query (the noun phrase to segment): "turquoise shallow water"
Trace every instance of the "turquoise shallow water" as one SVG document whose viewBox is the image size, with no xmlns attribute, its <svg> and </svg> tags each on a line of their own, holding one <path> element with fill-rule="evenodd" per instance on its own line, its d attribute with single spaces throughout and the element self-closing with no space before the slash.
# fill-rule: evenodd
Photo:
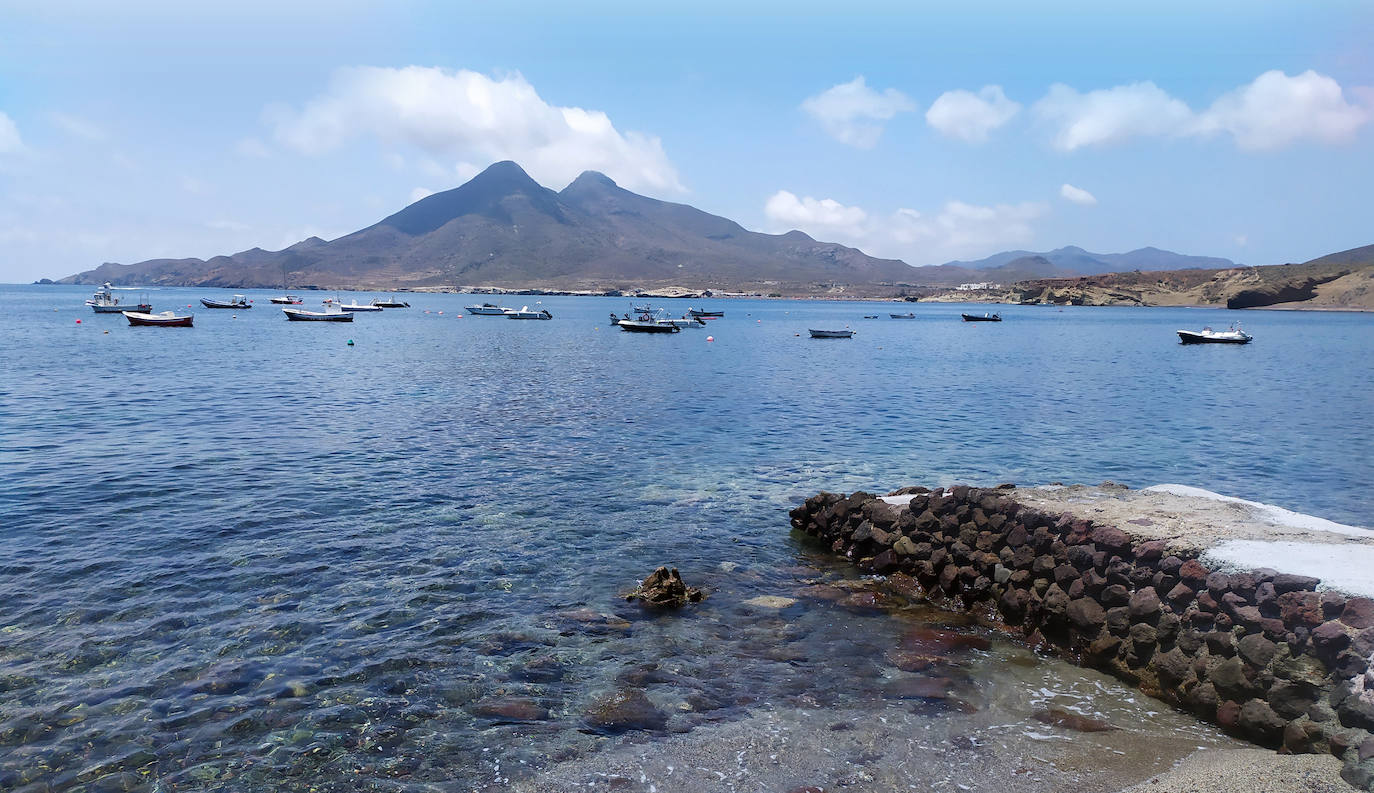
<svg viewBox="0 0 1374 793">
<path fill-rule="evenodd" d="M 414 308 L 358 317 L 352 325 L 288 323 L 261 291 L 251 311 L 206 311 L 195 300 L 215 290 L 149 290 L 156 310 L 196 303 L 195 329 L 134 328 L 82 306 L 89 288 L 0 286 L 0 500 L 0 788 L 257 789 L 475 789 L 490 784 L 492 764 L 534 769 L 595 750 L 603 741 L 580 718 L 589 700 L 634 681 L 665 709 L 699 694 L 715 707 L 673 711 L 669 732 L 689 731 L 776 702 L 825 708 L 869 696 L 892 675 L 881 655 L 903 629 L 882 615 L 849 614 L 821 601 L 776 619 L 741 604 L 760 594 L 792 595 L 812 579 L 849 576 L 788 536 L 786 510 L 817 490 L 885 490 L 912 483 L 1180 482 L 1364 526 L 1374 523 L 1369 481 L 1374 462 L 1374 316 L 1351 314 L 1002 307 L 1003 324 L 961 324 L 958 305 L 915 305 L 916 320 L 888 320 L 886 304 L 717 300 L 727 316 L 706 329 L 667 336 L 628 335 L 605 325 L 629 300 L 543 297 L 553 322 L 460 316 L 472 295 L 409 296 Z M 679 619 L 649 618 L 616 596 L 664 562 L 713 592 L 706 605 Z M 1173 331 L 1242 319 L 1258 340 L 1247 347 L 1180 347 Z M 548 717 L 512 724 L 481 705 L 514 695 L 536 703 Z M 647 684 L 628 669 L 672 660 L 675 678 Z M 809 340 L 807 327 L 857 327 L 853 340 Z M 810 684 L 819 676 L 847 681 L 816 692 Z"/>
</svg>

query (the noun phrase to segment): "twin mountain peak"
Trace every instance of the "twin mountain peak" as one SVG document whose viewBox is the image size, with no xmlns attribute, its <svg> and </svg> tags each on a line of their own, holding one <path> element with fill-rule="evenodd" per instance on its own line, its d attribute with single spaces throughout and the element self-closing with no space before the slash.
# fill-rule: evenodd
<svg viewBox="0 0 1374 793">
<path fill-rule="evenodd" d="M 90 283 L 281 288 L 285 272 L 288 287 L 388 289 L 482 286 L 576 290 L 598 290 L 665 287 L 802 294 L 829 291 L 840 285 L 907 285 L 1029 278 L 1106 272 L 1112 269 L 1167 269 L 1231 265 L 1227 260 L 1185 257 L 1154 249 L 1102 256 L 1071 247 L 1043 254 L 1015 250 L 980 261 L 914 268 L 898 260 L 876 258 L 844 245 L 817 241 L 798 230 L 776 235 L 750 231 L 731 220 L 686 205 L 657 200 L 623 189 L 601 172 L 586 171 L 558 193 L 537 183 L 514 161 L 497 162 L 460 187 L 427 196 L 371 226 L 328 242 L 315 236 L 274 253 L 257 248 L 211 259 L 156 259 L 129 265 L 111 263 L 62 280 L 68 283 Z"/>
</svg>

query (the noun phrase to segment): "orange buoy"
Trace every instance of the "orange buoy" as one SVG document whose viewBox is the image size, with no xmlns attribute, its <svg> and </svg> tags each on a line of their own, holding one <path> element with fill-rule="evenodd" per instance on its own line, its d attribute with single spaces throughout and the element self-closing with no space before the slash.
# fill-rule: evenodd
<svg viewBox="0 0 1374 793">
<path fill-rule="evenodd" d="M 714 342 L 714 337 L 709 335 L 706 339 L 707 342 Z"/>
</svg>

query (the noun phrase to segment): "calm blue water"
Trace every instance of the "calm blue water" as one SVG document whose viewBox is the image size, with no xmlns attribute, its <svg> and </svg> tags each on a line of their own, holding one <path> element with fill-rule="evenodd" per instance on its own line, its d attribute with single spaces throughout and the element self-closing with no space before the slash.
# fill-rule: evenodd
<svg viewBox="0 0 1374 793">
<path fill-rule="evenodd" d="M 0 789 L 134 789 L 474 789 L 488 785 L 493 762 L 532 769 L 597 749 L 606 738 L 588 733 L 580 717 L 591 699 L 624 684 L 626 668 L 673 659 L 677 682 L 648 690 L 662 707 L 693 691 L 720 707 L 674 713 L 671 731 L 689 730 L 758 701 L 793 702 L 833 654 L 848 679 L 830 697 L 860 696 L 891 633 L 882 617 L 840 617 L 823 602 L 785 619 L 763 619 L 740 603 L 761 594 L 791 595 L 812 578 L 844 575 L 788 536 L 786 510 L 817 490 L 886 490 L 912 483 L 1180 482 L 1360 525 L 1374 524 L 1374 315 L 1167 309 L 1001 307 L 1003 324 L 961 324 L 958 305 L 896 306 L 838 302 L 714 301 L 728 315 L 706 329 L 667 336 L 628 334 L 606 326 L 607 313 L 629 308 L 624 299 L 542 298 L 553 322 L 465 316 L 469 295 L 409 296 L 413 308 L 359 316 L 352 325 L 289 323 L 260 291 L 251 311 L 206 311 L 195 300 L 215 290 L 150 290 L 154 311 L 196 303 L 194 329 L 135 328 L 82 306 L 90 288 L 1 286 L 0 311 Z M 659 564 L 671 564 L 713 594 L 701 608 L 679 618 L 648 618 L 616 597 Z M 1180 347 L 1174 329 L 1224 326 L 1240 317 L 1258 340 L 1247 347 Z M 537 703 L 548 715 L 517 724 L 482 705 L 512 695 Z M 806 329 L 850 325 L 860 331 L 852 340 L 809 340 Z M 917 312 L 914 320 L 888 320 L 887 310 Z M 659 301 L 680 314 L 690 301 Z"/>
</svg>

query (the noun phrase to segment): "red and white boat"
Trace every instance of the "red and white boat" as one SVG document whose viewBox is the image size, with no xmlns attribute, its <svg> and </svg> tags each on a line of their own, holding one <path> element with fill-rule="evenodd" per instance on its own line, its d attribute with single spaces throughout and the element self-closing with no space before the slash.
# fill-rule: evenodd
<svg viewBox="0 0 1374 793">
<path fill-rule="evenodd" d="M 164 311 L 156 314 L 131 311 L 122 311 L 123 316 L 129 321 L 131 326 L 157 326 L 180 327 L 193 327 L 193 314 L 183 315 L 178 315 L 171 311 Z"/>
</svg>

